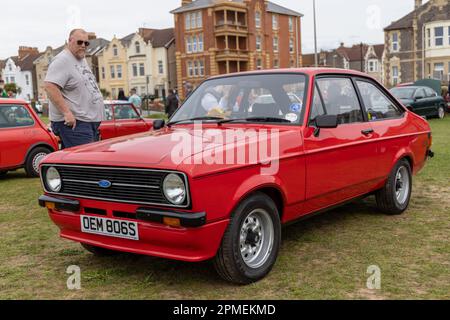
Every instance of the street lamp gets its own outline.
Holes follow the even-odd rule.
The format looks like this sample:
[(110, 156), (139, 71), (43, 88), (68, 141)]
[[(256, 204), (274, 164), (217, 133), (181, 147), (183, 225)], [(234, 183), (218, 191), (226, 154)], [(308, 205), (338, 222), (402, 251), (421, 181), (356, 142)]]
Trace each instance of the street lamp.
[(314, 25), (314, 38), (315, 56), (315, 67), (318, 67), (318, 60), (317, 43), (317, 34), (316, 17), (316, 2), (317, 1), (313, 0), (313, 7)]

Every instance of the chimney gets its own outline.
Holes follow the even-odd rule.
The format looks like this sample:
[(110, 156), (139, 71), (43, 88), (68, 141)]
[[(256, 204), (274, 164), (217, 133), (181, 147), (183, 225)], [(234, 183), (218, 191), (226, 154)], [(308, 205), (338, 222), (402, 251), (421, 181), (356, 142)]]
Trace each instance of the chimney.
[(420, 0), (415, 0), (415, 10), (416, 10), (420, 7), (422, 6), (422, 2), (424, 1)]
[(96, 33), (94, 32), (88, 32), (88, 40), (93, 40), (97, 38), (96, 35)]
[(182, 0), (182, 6), (184, 6), (188, 4), (192, 3), (192, 0)]
[(19, 46), (18, 56), (19, 60), (21, 60), (26, 57), (26, 56), (30, 54), (37, 55), (39, 54), (39, 52), (38, 48), (34, 47)]

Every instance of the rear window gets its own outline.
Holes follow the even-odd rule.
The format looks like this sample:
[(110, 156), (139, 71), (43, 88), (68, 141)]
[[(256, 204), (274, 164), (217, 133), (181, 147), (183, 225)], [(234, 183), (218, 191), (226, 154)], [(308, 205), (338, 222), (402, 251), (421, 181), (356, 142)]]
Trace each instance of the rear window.
[(12, 105), (10, 106), (0, 106), (0, 128), (6, 128), (25, 127), (34, 125), (34, 120), (26, 107), (18, 105)]

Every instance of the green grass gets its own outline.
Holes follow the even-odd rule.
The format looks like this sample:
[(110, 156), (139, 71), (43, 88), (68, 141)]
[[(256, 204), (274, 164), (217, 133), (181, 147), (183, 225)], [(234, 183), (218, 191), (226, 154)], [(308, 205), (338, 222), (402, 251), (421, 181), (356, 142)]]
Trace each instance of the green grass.
[[(283, 230), (283, 242), (277, 263), (268, 277), (259, 283), (244, 287), (231, 285), (221, 280), (216, 274), (210, 262), (194, 264), (126, 254), (108, 258), (98, 258), (84, 251), (79, 244), (58, 238), (58, 229), (49, 219), (45, 210), (37, 206), (37, 198), (43, 193), (38, 179), (26, 179), (23, 171), (11, 172), (0, 183), (0, 299), (226, 299), (444, 299), (448, 299), (450, 290), (450, 203), (449, 199), (450, 163), (450, 116), (444, 120), (431, 120), (436, 156), (414, 180), (414, 192), (409, 210), (402, 216), (387, 216), (378, 212), (372, 198), (357, 202), (288, 227)], [(79, 265), (82, 271), (82, 290), (72, 292), (66, 288), (67, 275), (66, 270), (69, 265)], [(377, 292), (366, 289), (367, 269), (370, 265), (378, 265), (382, 272), (382, 289)]]

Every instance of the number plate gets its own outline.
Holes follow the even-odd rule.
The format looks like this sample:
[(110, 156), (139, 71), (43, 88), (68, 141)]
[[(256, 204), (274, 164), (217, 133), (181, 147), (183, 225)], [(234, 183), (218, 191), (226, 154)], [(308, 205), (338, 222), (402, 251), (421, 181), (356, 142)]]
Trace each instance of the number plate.
[(138, 224), (135, 222), (97, 217), (87, 216), (81, 216), (81, 229), (83, 233), (87, 233), (107, 236), (112, 237), (128, 239), (133, 240), (139, 240)]

